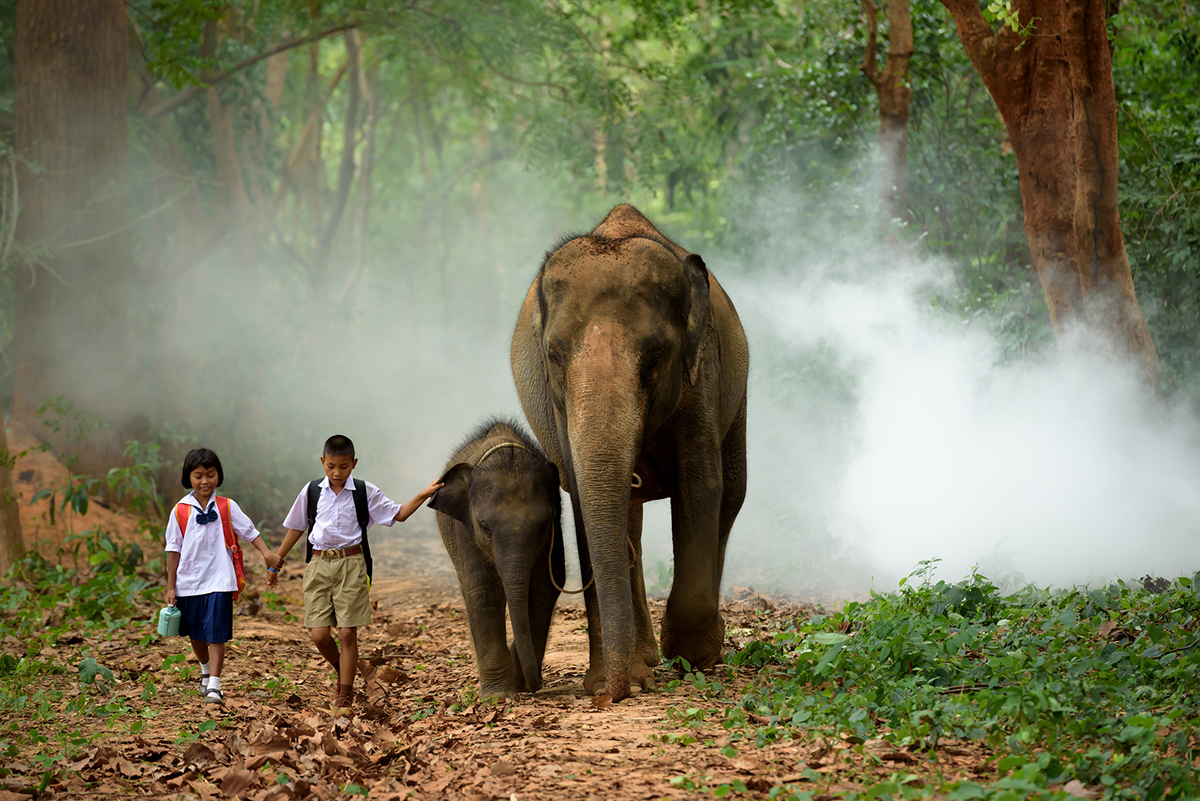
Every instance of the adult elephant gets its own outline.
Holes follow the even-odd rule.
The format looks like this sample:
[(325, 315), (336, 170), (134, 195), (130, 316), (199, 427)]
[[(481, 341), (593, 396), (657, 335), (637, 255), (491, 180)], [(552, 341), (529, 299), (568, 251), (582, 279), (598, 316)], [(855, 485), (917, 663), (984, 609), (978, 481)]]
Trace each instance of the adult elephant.
[(590, 694), (604, 681), (614, 701), (629, 696), (632, 687), (653, 687), (652, 667), (660, 661), (645, 594), (641, 553), (642, 502), (670, 497), (675, 575), (662, 625), (662, 652), (668, 657), (681, 656), (700, 669), (716, 663), (723, 654), (724, 628), (718, 605), (726, 542), (745, 495), (748, 346), (736, 309), (701, 259), (665, 237), (634, 207), (615, 207), (592, 233), (567, 239), (548, 254), (526, 297), (512, 340), (511, 361), (518, 394), (530, 425), (558, 470), (572, 499), (584, 583), (595, 580), (585, 593), (591, 658), (584, 684)]

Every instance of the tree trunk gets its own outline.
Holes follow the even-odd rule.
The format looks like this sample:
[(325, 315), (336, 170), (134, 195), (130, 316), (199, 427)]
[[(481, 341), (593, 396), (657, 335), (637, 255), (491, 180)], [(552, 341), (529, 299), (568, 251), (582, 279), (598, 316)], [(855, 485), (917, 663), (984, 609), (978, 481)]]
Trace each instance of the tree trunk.
[(3, 411), (0, 409), (0, 576), (6, 574), (11, 566), (24, 555), (24, 545), (19, 514), (18, 500), (13, 487), (12, 470), (15, 463), (15, 455), (9, 453), (5, 428), (3, 422)]
[(996, 34), (982, 15), (976, 0), (941, 0), (954, 17), (961, 41), (996, 103), (1004, 121), (1018, 164), (1027, 238), (1057, 336), (1082, 325), (1102, 333), (1135, 360), (1146, 384), (1156, 387), (1159, 361), (1136, 299), (1117, 206), (1117, 117), (1104, 0), (1013, 0), (1012, 9), (1030, 30), (1018, 33), (1005, 26)]
[(876, 51), (878, 17), (874, 0), (861, 0), (867, 22), (868, 36), (862, 70), (876, 90), (880, 113), (880, 185), (887, 226), (889, 244), (898, 245), (896, 227), (908, 220), (908, 200), (906, 191), (908, 131), (911, 97), (909, 77), (910, 60), (914, 52), (910, 0), (887, 0), (886, 11), (889, 26), (886, 68), (881, 72), (877, 66)]
[(17, 9), (15, 52), (15, 145), (20, 158), (19, 181), (23, 209), (16, 234), (29, 259), (19, 272), (15, 330), (15, 411), (29, 420), (46, 397), (70, 395), (88, 409), (119, 424), (131, 417), (129, 398), (137, 393), (140, 359), (134, 345), (131, 309), (135, 275), (128, 203), (127, 76), (128, 24), (125, 5), (101, 0), (62, 0), (52, 3), (20, 0)]

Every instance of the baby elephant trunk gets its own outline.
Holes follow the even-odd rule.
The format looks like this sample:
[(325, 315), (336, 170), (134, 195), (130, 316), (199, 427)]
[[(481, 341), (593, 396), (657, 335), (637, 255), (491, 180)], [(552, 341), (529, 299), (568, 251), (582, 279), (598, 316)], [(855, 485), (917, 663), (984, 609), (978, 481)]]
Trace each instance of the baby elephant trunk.
[(531, 573), (534, 567), (531, 553), (498, 553), (499, 570), (504, 587), (516, 648), (527, 692), (535, 692), (541, 688), (541, 660), (533, 639), (529, 608), (530, 584)]

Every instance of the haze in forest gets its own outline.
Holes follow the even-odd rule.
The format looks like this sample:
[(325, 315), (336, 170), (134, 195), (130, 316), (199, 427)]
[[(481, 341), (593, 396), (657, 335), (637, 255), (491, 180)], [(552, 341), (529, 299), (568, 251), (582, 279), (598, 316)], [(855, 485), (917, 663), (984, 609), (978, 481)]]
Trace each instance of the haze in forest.
[[(1192, 533), (1200, 514), (1200, 426), (1181, 410), (1157, 407), (1144, 396), (1131, 369), (1070, 342), (1039, 362), (1004, 363), (992, 320), (982, 316), (970, 322), (936, 310), (930, 298), (950, 288), (951, 268), (933, 261), (897, 260), (850, 230), (831, 229), (799, 246), (786, 213), (777, 214), (754, 253), (701, 252), (739, 308), (752, 348), (749, 418), (749, 491), (730, 541), (724, 585), (817, 596), (892, 589), (923, 560), (940, 559), (937, 577), (956, 582), (975, 567), (998, 582), (1063, 586), (1153, 574), (1173, 576), (1200, 570)], [(520, 303), (546, 249), (565, 232), (588, 230), (597, 220), (527, 202), (501, 251), (476, 238), (449, 273), (451, 304), (438, 314), (422, 313), (404, 293), (402, 259), (381, 258), (353, 312), (330, 318), (267, 307), (305, 352), (300, 368), (261, 388), (272, 416), (289, 422), (290, 446), (315, 477), (321, 441), (336, 431), (358, 442), (361, 474), (403, 501), (439, 474), (451, 449), (472, 427), (493, 414), (523, 419), (508, 366), (509, 337)], [(645, 563), (651, 590), (666, 591), (670, 565), (669, 503), (646, 506)], [(184, 359), (192, 328), (181, 325), (174, 345)], [(226, 303), (216, 320), (251, 314)], [(278, 488), (288, 500), (298, 487)]]

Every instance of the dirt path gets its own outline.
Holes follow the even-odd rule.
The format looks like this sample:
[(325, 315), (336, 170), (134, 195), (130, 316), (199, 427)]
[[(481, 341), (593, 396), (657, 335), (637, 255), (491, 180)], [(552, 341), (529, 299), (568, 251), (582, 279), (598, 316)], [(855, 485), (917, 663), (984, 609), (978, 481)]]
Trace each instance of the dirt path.
[[(475, 704), (476, 672), (460, 596), (451, 567), (430, 524), (417, 523), (400, 536), (381, 536), (376, 547), (375, 622), (361, 631), (359, 701), (354, 717), (334, 718), (328, 708), (333, 689), (331, 673), (317, 657), (301, 621), (299, 572), (286, 571), (279, 591), (284, 608), (241, 602), (223, 680), (229, 704), (217, 709), (200, 703), (194, 665), (164, 666), (164, 659), (187, 650), (182, 640), (140, 642), (151, 626), (102, 641), (67, 640), (43, 652), (44, 659), (69, 667), (58, 725), (91, 741), (81, 747), (64, 744), (48, 776), (37, 755), (54, 755), (55, 740), (13, 758), (0, 782), (0, 801), (29, 797), (43, 780), (46, 798), (180, 797), (273, 799), (354, 797), (357, 789), (377, 799), (566, 799), (600, 797), (624, 799), (694, 797), (694, 787), (744, 782), (751, 797), (760, 797), (781, 781), (795, 780), (803, 746), (787, 743), (764, 750), (745, 747), (722, 753), (729, 742), (718, 715), (703, 714), (737, 698), (750, 676), (727, 672), (715, 676), (729, 688), (722, 699), (711, 688), (686, 682), (603, 708), (585, 695), (581, 682), (588, 660), (582, 603), (575, 595), (559, 605), (552, 627), (541, 692), (502, 706)], [(79, 686), (75, 668), (86, 651), (113, 670), (117, 681), (112, 699), (128, 709), (109, 718), (70, 715), (69, 698), (95, 692)], [(768, 620), (800, 610), (763, 610), (764, 602), (753, 597), (724, 607), (730, 631), (746, 636), (760, 631)], [(656, 672), (660, 688), (679, 676), (662, 667)], [(151, 683), (158, 694), (143, 699)], [(675, 719), (692, 717), (682, 729)]]

